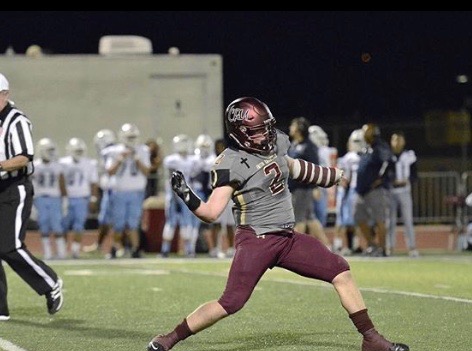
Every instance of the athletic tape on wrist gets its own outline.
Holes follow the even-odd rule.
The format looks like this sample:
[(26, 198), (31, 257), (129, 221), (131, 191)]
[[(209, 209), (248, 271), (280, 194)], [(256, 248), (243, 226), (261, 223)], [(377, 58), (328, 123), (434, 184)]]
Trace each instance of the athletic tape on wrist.
[(194, 211), (199, 207), (201, 203), (201, 199), (189, 188), (189, 190), (185, 197), (186, 197), (184, 200), (189, 209), (193, 212)]

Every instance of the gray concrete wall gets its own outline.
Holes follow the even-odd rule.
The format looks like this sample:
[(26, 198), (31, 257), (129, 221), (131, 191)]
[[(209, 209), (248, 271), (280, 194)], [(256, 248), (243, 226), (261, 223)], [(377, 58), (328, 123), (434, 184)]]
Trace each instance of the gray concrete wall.
[(161, 138), (163, 143), (163, 151), (167, 153), (171, 152), (171, 140), (176, 134), (185, 133), (195, 138), (201, 133), (207, 133), (216, 139), (223, 135), (223, 117), (222, 56), (213, 54), (203, 55), (182, 55), (174, 56), (163, 54), (140, 56), (58, 55), (31, 58), (23, 55), (9, 56), (0, 56), (0, 70), (10, 81), (11, 100), (32, 119), (34, 130), (34, 137), (36, 141), (43, 137), (53, 138), (59, 146), (61, 155), (65, 153), (64, 146), (71, 137), (81, 137), (88, 143), (90, 156), (95, 156), (93, 145), (93, 138), (98, 129), (107, 128), (118, 131), (121, 125), (128, 122), (136, 124), (140, 130), (143, 142), (148, 138)]

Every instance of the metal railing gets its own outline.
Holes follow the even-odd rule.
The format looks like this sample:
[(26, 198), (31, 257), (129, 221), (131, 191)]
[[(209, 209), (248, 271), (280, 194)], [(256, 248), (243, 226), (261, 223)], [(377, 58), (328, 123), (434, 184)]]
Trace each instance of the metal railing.
[(433, 224), (437, 223), (450, 224), (462, 224), (467, 223), (468, 219), (472, 216), (472, 209), (465, 206), (463, 200), (468, 193), (472, 192), (472, 172), (464, 172), (462, 173), (450, 171), (448, 172), (419, 172), (417, 181), (412, 185), (413, 211), (414, 220), (415, 224)]

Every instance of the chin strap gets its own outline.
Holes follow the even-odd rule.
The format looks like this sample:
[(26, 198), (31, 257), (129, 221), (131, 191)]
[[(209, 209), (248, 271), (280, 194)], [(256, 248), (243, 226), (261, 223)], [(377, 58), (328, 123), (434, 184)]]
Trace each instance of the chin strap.
[(325, 188), (330, 187), (337, 184), (341, 179), (343, 175), (343, 170), (335, 167), (326, 167), (320, 166), (310, 162), (300, 159), (294, 159), (294, 163), (292, 168), (292, 178), (302, 183), (307, 184), (313, 184)]

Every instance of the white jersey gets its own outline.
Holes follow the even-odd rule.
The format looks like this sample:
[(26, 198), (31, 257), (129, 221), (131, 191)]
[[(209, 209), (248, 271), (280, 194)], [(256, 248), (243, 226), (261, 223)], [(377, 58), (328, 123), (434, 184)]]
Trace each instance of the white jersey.
[(57, 161), (51, 161), (46, 163), (41, 159), (35, 159), (33, 162), (35, 171), (32, 178), (33, 183), (34, 187), (35, 196), (40, 196), (61, 197), (59, 182), (60, 175), (64, 172), (62, 164)]
[[(198, 191), (203, 191), (211, 189), (210, 180), (209, 174), (214, 163), (216, 159), (216, 154), (213, 153), (203, 159), (200, 155), (194, 155), (188, 156), (193, 159), (194, 165), (194, 169), (192, 170), (193, 176), (190, 180), (189, 184), (193, 190)], [(201, 182), (207, 182), (204, 184)]]
[(101, 150), (99, 156), (98, 164), (99, 180), (99, 187), (104, 191), (111, 189), (113, 189), (116, 184), (116, 177), (108, 174), (105, 167), (108, 157), (109, 159), (112, 155), (113, 150), (112, 146), (114, 145), (109, 145)]
[[(192, 155), (183, 156), (178, 153), (174, 153), (167, 156), (163, 159), (163, 164), (164, 168), (167, 172), (169, 179), (172, 171), (177, 170), (181, 171), (187, 180), (191, 179), (199, 172), (200, 164), (198, 160)], [(171, 186), (169, 181), (165, 182), (166, 196), (168, 199), (172, 198), (173, 194)]]
[(415, 152), (412, 150), (405, 150), (398, 156), (395, 155), (393, 159), (395, 168), (395, 180), (402, 182), (410, 180), (410, 175), (411, 165), (415, 163), (417, 159)]
[[(139, 144), (134, 149), (134, 156), (126, 157), (122, 162), (114, 177), (113, 186), (113, 190), (121, 192), (128, 191), (144, 191), (147, 183), (147, 175), (143, 174), (139, 169), (134, 158), (138, 157), (141, 163), (150, 168), (150, 151), (148, 146), (144, 144)], [(125, 144), (118, 144), (116, 145), (110, 146), (109, 155), (107, 158), (105, 166), (108, 171), (111, 168), (128, 148)]]
[(349, 187), (355, 190), (357, 183), (357, 174), (360, 158), (359, 154), (353, 151), (348, 151), (338, 162), (338, 167), (344, 170), (344, 177), (349, 180)]
[(86, 157), (81, 157), (77, 163), (72, 156), (67, 156), (60, 159), (60, 162), (64, 168), (65, 179), (68, 197), (89, 197), (91, 194), (91, 184), (98, 184), (98, 171), (97, 160)]

